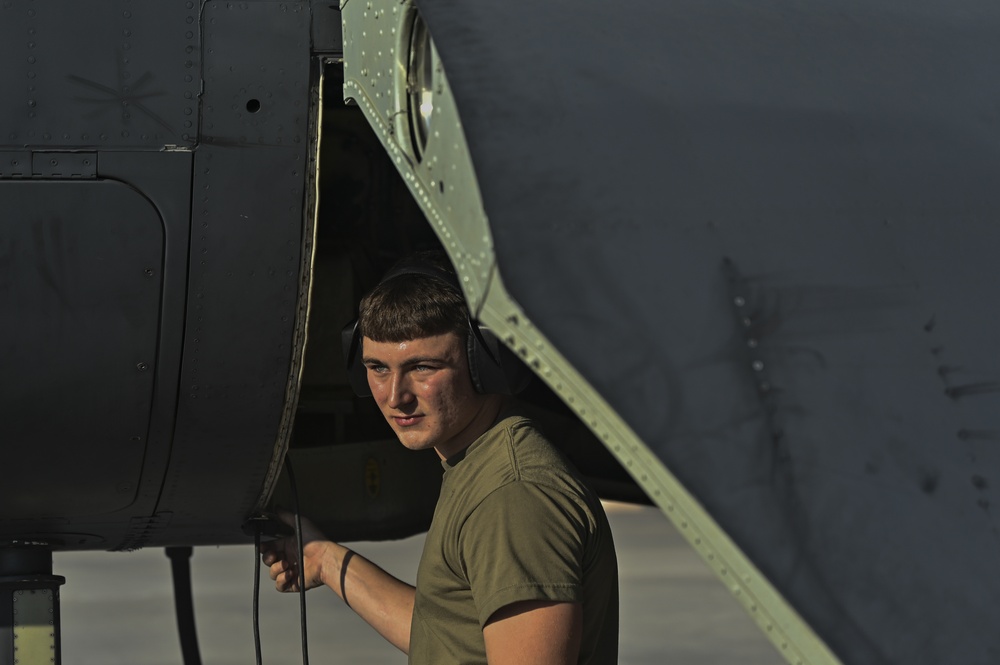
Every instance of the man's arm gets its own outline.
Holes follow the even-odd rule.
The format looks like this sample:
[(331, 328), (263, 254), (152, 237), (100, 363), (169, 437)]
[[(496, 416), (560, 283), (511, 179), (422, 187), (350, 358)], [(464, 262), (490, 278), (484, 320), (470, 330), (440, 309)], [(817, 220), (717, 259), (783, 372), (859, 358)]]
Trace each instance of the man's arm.
[(492, 615), (483, 628), (488, 665), (575, 665), (578, 661), (582, 635), (583, 614), (582, 605), (578, 603), (533, 600), (513, 603), (502, 608)]
[[(303, 519), (302, 530), (305, 573), (302, 577), (306, 590), (324, 585), (329, 587), (381, 635), (404, 653), (409, 653), (410, 630), (415, 596), (414, 587), (402, 582), (363, 557), (334, 542), (328, 541), (314, 525)], [(296, 538), (292, 536), (264, 544), (262, 557), (277, 590), (282, 592), (299, 591), (298, 561)], [(282, 519), (290, 523), (290, 516), (284, 513)]]

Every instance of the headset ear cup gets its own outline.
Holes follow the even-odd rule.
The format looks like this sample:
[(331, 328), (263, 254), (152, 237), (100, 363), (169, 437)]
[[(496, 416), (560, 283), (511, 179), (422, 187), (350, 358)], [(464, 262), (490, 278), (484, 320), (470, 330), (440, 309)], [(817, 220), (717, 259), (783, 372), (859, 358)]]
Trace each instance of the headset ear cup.
[(476, 392), (483, 394), (487, 392), (483, 384), (483, 378), (480, 369), (482, 362), (483, 351), (481, 349), (481, 343), (470, 321), (470, 329), (466, 337), (466, 348), (467, 360), (472, 384)]
[(501, 343), (497, 337), (485, 326), (476, 325), (470, 319), (470, 331), (468, 336), (467, 349), (470, 372), (475, 389), (480, 393), (489, 394), (514, 395), (523, 390), (529, 382), (532, 375), (530, 371), (511, 350)]
[(357, 319), (347, 325), (341, 332), (342, 349), (346, 365), (349, 383), (356, 394), (362, 397), (371, 396), (371, 391), (367, 379), (367, 372), (363, 362), (362, 341)]

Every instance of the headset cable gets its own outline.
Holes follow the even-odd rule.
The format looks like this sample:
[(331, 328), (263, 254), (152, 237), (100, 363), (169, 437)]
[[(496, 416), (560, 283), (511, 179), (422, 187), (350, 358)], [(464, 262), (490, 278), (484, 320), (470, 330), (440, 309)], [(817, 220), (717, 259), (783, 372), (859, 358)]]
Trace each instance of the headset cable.
[[(260, 603), (261, 543), (262, 534), (266, 532), (270, 536), (282, 536), (284, 525), (280, 524), (276, 517), (261, 515), (249, 520), (243, 527), (244, 532), (249, 534), (252, 525), (254, 540), (254, 572), (252, 610), (253, 631), (256, 665), (262, 665), (262, 652), (261, 648), (259, 608)], [(294, 529), (297, 553), (297, 575), (299, 586), (300, 625), (302, 660), (303, 665), (309, 665), (306, 602), (305, 594), (303, 541), (298, 492), (290, 459), (286, 455), (285, 466), (291, 488), (294, 514)]]

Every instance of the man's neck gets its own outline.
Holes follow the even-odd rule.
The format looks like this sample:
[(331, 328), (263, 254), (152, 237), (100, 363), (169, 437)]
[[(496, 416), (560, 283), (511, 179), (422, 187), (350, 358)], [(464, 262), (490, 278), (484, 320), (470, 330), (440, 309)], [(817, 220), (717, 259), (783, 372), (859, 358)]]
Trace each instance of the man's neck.
[(474, 417), (458, 439), (449, 442), (446, 446), (434, 447), (440, 458), (446, 461), (454, 458), (463, 452), (495, 424), (506, 403), (506, 397), (499, 395), (489, 395), (484, 397), (480, 407)]

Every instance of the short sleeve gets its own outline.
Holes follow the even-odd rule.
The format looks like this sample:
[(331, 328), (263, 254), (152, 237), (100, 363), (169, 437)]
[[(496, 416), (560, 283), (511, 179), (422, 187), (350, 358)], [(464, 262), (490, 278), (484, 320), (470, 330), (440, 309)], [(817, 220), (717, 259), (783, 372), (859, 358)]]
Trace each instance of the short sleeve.
[(529, 600), (548, 600), (566, 602), (583, 602), (582, 563), (587, 531), (587, 513), (576, 501), (557, 490), (525, 482), (515, 481), (495, 490), (474, 510), (462, 528), (459, 542), (463, 566), (469, 581), (481, 626), (499, 609), (514, 602)]

